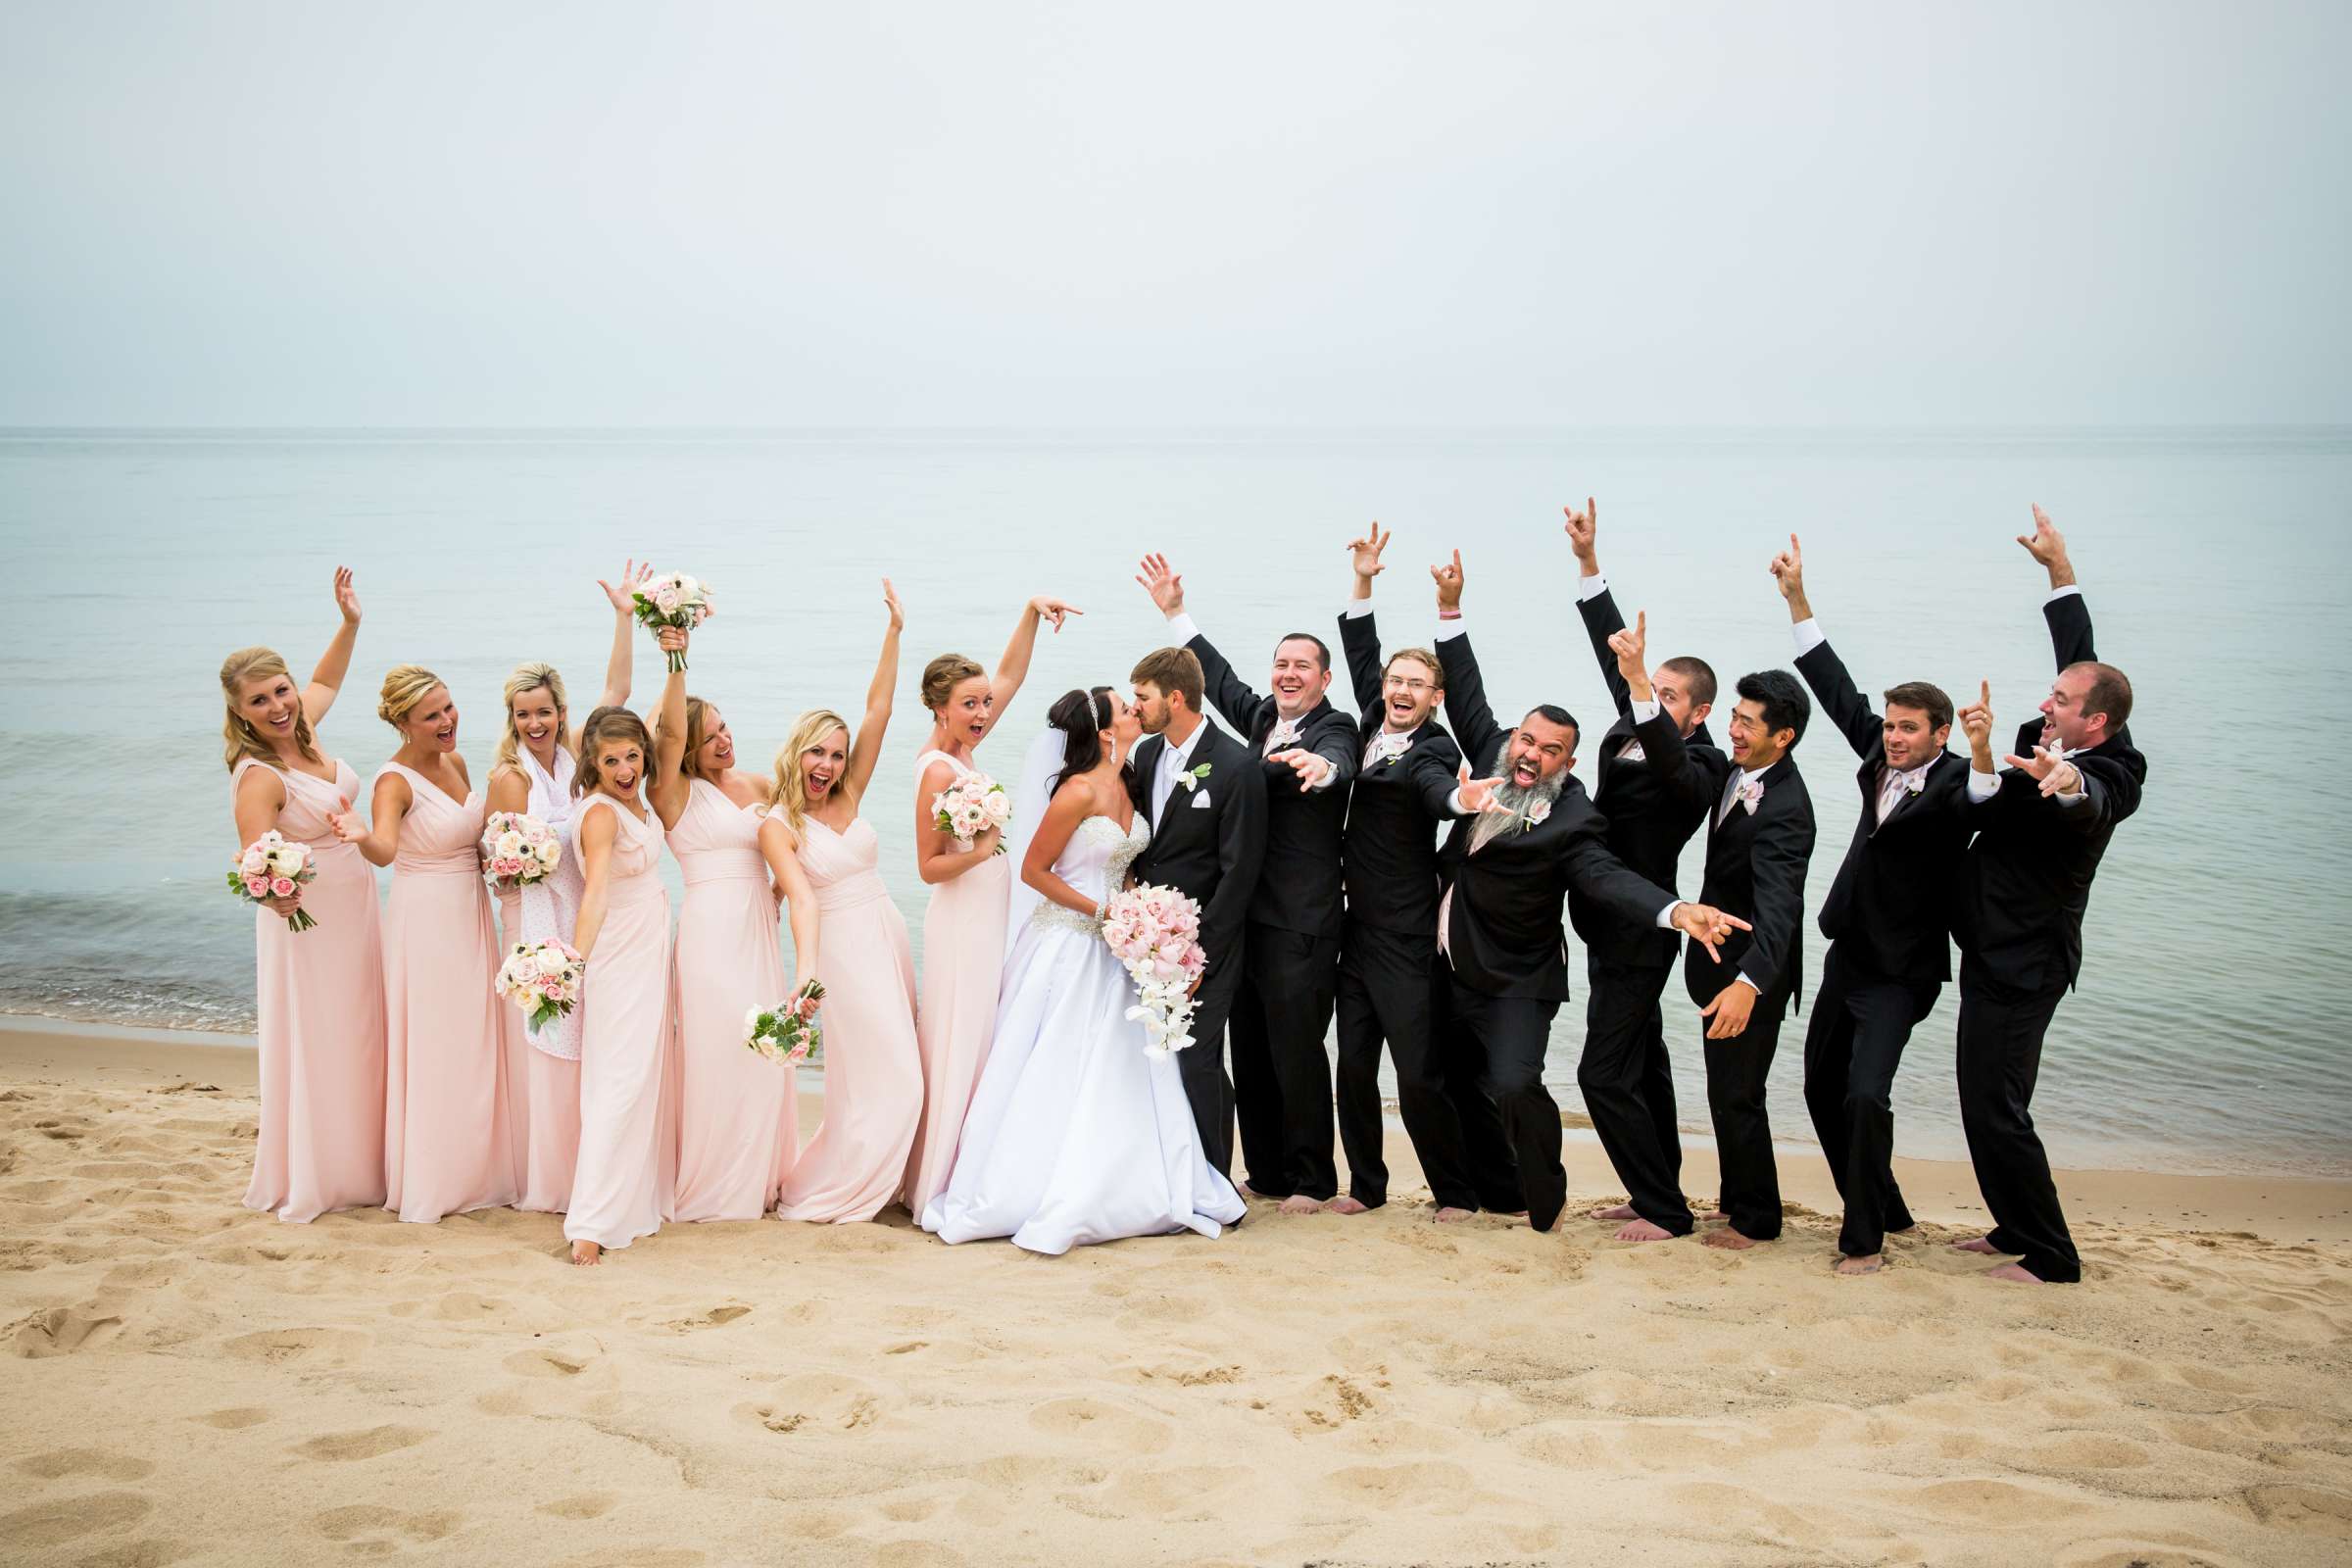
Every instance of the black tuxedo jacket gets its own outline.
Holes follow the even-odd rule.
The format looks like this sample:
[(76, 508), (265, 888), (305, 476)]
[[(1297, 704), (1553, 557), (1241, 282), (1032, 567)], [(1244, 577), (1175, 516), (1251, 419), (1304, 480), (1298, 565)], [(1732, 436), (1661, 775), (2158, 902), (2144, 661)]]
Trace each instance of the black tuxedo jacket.
[(1862, 806), (1850, 844), (1820, 913), (1820, 930), (1885, 976), (1918, 982), (1940, 982), (1950, 977), (1949, 936), (1968, 839), (1968, 760), (1947, 749), (1931, 761), (1920, 792), (1902, 798), (1882, 823), (1876, 810), (1885, 757), (1882, 719), (1861, 695), (1832, 645), (1824, 641), (1800, 656), (1795, 662), (1828, 717), (1862, 760), (1855, 775)]
[[(1675, 901), (1674, 894), (1632, 871), (1608, 850), (1606, 821), (1571, 773), (1544, 822), (1508, 826), (1474, 854), (1470, 849), (1477, 817), (1455, 817), (1439, 861), (1451, 894), (1446, 938), (1452, 970), (1466, 985), (1489, 995), (1565, 1003), (1570, 996), (1562, 921), (1563, 906), (1571, 891), (1591, 901), (1605, 920), (1654, 929), (1657, 914)], [(1475, 769), (1492, 769), (1513, 731), (1493, 715), (1467, 635), (1438, 641), (1437, 646), (1446, 678), (1446, 711)]]
[(1280, 717), (1274, 700), (1251, 691), (1205, 636), (1196, 636), (1186, 645), (1202, 661), (1208, 700), (1246, 741), (1262, 781), (1265, 807), (1265, 861), (1247, 915), (1251, 922), (1312, 935), (1337, 935), (1342, 917), (1342, 848), (1350, 785), (1359, 767), (1354, 724), (1326, 699), (1300, 718), (1298, 746), (1330, 760), (1336, 769), (1332, 783), (1320, 790), (1302, 793), (1297, 773), (1289, 765), (1262, 761), (1263, 744)]
[(1744, 975), (1759, 991), (1758, 1006), (1770, 1007), (1800, 995), (1803, 964), (1804, 883), (1817, 833), (1808, 791), (1790, 754), (1763, 773), (1761, 799), (1752, 812), (1737, 802), (1719, 821), (1714, 819), (1735, 764), (1720, 750), (1687, 746), (1664, 711), (1635, 728), (1653, 777), (1688, 805), (1697, 805), (1709, 821), (1705, 869), (1698, 901), (1750, 922), (1752, 931), (1733, 933), (1721, 946), (1719, 964), (1694, 943), (1684, 959), (1686, 986), (1692, 1001), (1704, 1006), (1737, 975)]
[[(1164, 736), (1145, 737), (1131, 758), (1127, 782), (1130, 798), (1152, 826), (1152, 841), (1132, 866), (1138, 881), (1173, 886), (1200, 905), (1201, 942), (1212, 962), (1238, 967), (1245, 917), (1264, 860), (1266, 801), (1262, 775), (1250, 752), (1204, 717), (1203, 730), (1191, 755), (1193, 767), (1208, 764), (1209, 772), (1191, 792), (1179, 787), (1170, 793), (1162, 820), (1152, 819), (1152, 784), (1166, 744)], [(1210, 805), (1197, 808), (1194, 803), (1204, 795)]]
[[(1593, 772), (1593, 801), (1608, 821), (1608, 848), (1630, 867), (1670, 892), (1676, 890), (1679, 858), (1688, 840), (1707, 820), (1708, 808), (1664, 786), (1643, 762), (1618, 756), (1636, 736), (1630, 693), (1607, 640), (1625, 624), (1611, 594), (1605, 590), (1578, 607), (1618, 716), (1599, 741)], [(1677, 955), (1681, 935), (1675, 931), (1635, 930), (1608, 919), (1586, 899), (1572, 895), (1569, 905), (1572, 925), (1591, 950), (1606, 961), (1622, 964), (1672, 964)], [(1703, 722), (1685, 738), (1688, 746), (1718, 750)]]
[[(2042, 797), (2033, 777), (2017, 769), (2004, 772), (1995, 796), (1968, 807), (1969, 820), (1979, 831), (1965, 862), (1954, 932), (1964, 950), (1994, 981), (2037, 993), (2076, 983), (2082, 963), (2082, 926), (2093, 879), (2115, 827), (2138, 809), (2146, 769), (2144, 758), (2131, 743), (2128, 728), (2073, 759), (2083, 778), (2083, 796), (2073, 803)], [(2079, 593), (2045, 605), (2058, 668), (2094, 658), (2089, 612)], [(2042, 727), (2037, 721), (2021, 727), (2013, 755), (2030, 756)]]
[[(1435, 941), (1442, 887), (1438, 861), (1439, 830), (1452, 818), (1446, 803), (1456, 785), (1461, 752), (1434, 715), (1412, 732), (1406, 751), (1354, 777), (1343, 846), (1343, 869), (1349, 921)], [(1383, 666), (1374, 616), (1341, 617), (1341, 640), (1360, 713), (1356, 737), (1357, 757), (1384, 728)]]

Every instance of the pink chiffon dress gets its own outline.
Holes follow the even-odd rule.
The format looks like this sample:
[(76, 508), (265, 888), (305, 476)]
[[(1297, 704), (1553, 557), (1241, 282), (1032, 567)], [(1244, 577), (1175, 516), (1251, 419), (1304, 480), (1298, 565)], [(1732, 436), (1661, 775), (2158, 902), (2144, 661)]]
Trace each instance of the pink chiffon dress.
[(423, 774), (391, 761), (377, 775), (397, 774), (408, 783), (413, 799), (402, 825), (382, 930), (388, 1073), (384, 1133), (387, 1206), (408, 1222), (432, 1223), (448, 1214), (512, 1204), (520, 1193), (527, 1073), (518, 1013), (494, 991), (500, 953), (488, 890), (481, 879), (478, 843), (486, 812), (482, 791), (474, 790), (460, 804)]
[(606, 913), (583, 977), (579, 1157), (564, 1226), (564, 1238), (617, 1250), (657, 1231), (672, 1211), (676, 1171), (668, 899), (658, 872), (664, 837), (658, 815), (640, 819), (607, 796), (591, 794), (577, 806), (573, 818), (574, 841), (592, 810), (611, 809), (617, 826), (607, 879)]
[(837, 1224), (869, 1220), (894, 1200), (905, 1178), (906, 1165), (922, 1110), (922, 1075), (914, 1024), (914, 971), (906, 925), (879, 876), (877, 835), (861, 817), (843, 834), (809, 816), (803, 821), (798, 854), (818, 900), (822, 930), (818, 975), (827, 989), (820, 1015), (825, 1081), (823, 1122), (784, 1181), (776, 1213), (782, 1219)]
[[(994, 1029), (1004, 958), (1010, 869), (1008, 857), (1001, 855), (933, 889), (924, 919), (925, 945), (916, 1025), (925, 1099), (901, 1196), (916, 1216), (949, 1182), (964, 1118), (988, 1054)], [(917, 780), (933, 759), (949, 762), (959, 780), (978, 771), (946, 753), (931, 751), (916, 759)]]
[[(579, 1142), (579, 1059), (583, 1013), (578, 1005), (534, 1033), (524, 1030), (527, 1110), (521, 1194), (514, 1206), (531, 1212), (563, 1212), (568, 1205)], [(504, 954), (519, 943), (553, 939), (572, 944), (583, 878), (571, 837), (573, 758), (559, 747), (552, 773), (525, 749), (517, 759), (531, 786), (525, 810), (548, 825), (564, 844), (564, 855), (555, 875), (521, 892), (500, 895)], [(520, 1011), (512, 1007), (519, 1027)]]
[(678, 1169), (673, 1218), (679, 1221), (758, 1219), (772, 1206), (799, 1147), (794, 1068), (761, 1056), (745, 1046), (747, 1011), (784, 1001), (789, 984), (780, 954), (778, 908), (767, 866), (758, 847), (761, 808), (739, 807), (714, 783), (690, 779), (688, 801), (666, 840), (680, 866), (685, 887), (674, 951), (679, 1044)]
[(333, 782), (247, 758), (236, 764), (231, 786), (249, 767), (269, 767), (283, 783), (285, 799), (275, 825), (280, 833), (311, 848), (316, 876), (303, 890), (302, 905), (318, 924), (299, 933), (268, 907), (256, 907), (257, 998), (261, 1108), (252, 1174), (243, 1204), (292, 1222), (307, 1222), (329, 1210), (381, 1205), (384, 1200), (385, 1013), (376, 879), (357, 847), (340, 841), (328, 827), (328, 813), (348, 809), (360, 790), (356, 771), (335, 759)]

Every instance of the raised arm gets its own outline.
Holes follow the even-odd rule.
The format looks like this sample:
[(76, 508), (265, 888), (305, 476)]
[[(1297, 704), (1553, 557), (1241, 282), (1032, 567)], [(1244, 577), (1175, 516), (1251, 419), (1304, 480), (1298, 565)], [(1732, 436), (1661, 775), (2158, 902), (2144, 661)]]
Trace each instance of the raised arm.
[(406, 779), (396, 772), (388, 771), (378, 777), (371, 796), (371, 826), (364, 827), (349, 810), (329, 814), (329, 825), (341, 841), (355, 845), (370, 863), (379, 867), (391, 864), (397, 854), (405, 813), (413, 803), (413, 793)]
[(1247, 738), (1251, 734), (1261, 704), (1268, 701), (1248, 687), (1188, 614), (1180, 575), (1173, 571), (1164, 556), (1154, 554), (1142, 558), (1137, 578), (1168, 620), (1173, 634), (1202, 662), (1206, 699), (1223, 714), (1228, 724)]
[(1050, 624), (1057, 636), (1067, 616), (1083, 614), (1082, 611), (1057, 599), (1040, 595), (1027, 602), (991, 679), (991, 709), (984, 720), (983, 740), (1002, 719), (1027, 677), (1041, 621)]
[(1791, 533), (1788, 551), (1775, 555), (1769, 567), (1788, 606), (1797, 648), (1796, 666), (1829, 717), (1858, 756), (1867, 760), (1881, 754), (1884, 744), (1882, 718), (1873, 711), (1819, 627), (1807, 596), (1802, 573), (1801, 549), (1797, 536)]
[(1461, 618), (1460, 602), (1465, 580), (1459, 550), (1454, 549), (1449, 563), (1431, 565), (1441, 628), (1435, 641), (1446, 680), (1446, 712), (1466, 760), (1475, 769), (1507, 729), (1496, 721), (1484, 691), (1482, 674)]
[(1610, 638), (1625, 627), (1622, 615), (1600, 571), (1596, 551), (1596, 503), (1590, 497), (1584, 512), (1564, 507), (1565, 528), (1580, 568), (1578, 611), (1616, 711), (1622, 716), (1631, 714), (1629, 689), (1610, 647)]
[(798, 990), (815, 975), (819, 954), (820, 921), (816, 898), (797, 855), (797, 844), (786, 821), (773, 815), (762, 818), (758, 837), (759, 848), (769, 869), (775, 891), (785, 902), (793, 939), (795, 970), (794, 989)]
[(331, 708), (346, 677), (362, 614), (353, 570), (339, 565), (334, 573), (334, 593), (341, 621), (328, 646), (314, 666), (302, 698), (304, 715), (314, 727), (318, 725)]
[(860, 800), (876, 764), (892, 711), (899, 667), (900, 642), (905, 613), (888, 577), (882, 580), (889, 619), (873, 679), (868, 688), (865, 710), (847, 761), (846, 782), (855, 800)]
[(2090, 615), (2080, 590), (2064, 537), (2037, 503), (2032, 508), (2035, 526), (2034, 534), (2017, 536), (2017, 542), (2046, 569), (2050, 594), (2044, 605), (2044, 615), (2051, 634), (2056, 666), (2060, 671), (2072, 664), (2096, 660)]
[[(658, 711), (653, 764), (648, 782), (648, 800), (666, 831), (675, 827), (691, 798), (691, 782), (684, 771), (688, 717), (684, 659), (666, 673)], [(689, 634), (683, 627), (663, 626), (656, 636), (663, 654), (688, 652)]]
[(1378, 715), (1384, 705), (1383, 674), (1379, 638), (1370, 608), (1372, 578), (1385, 569), (1379, 559), (1391, 536), (1375, 523), (1366, 535), (1350, 542), (1350, 607), (1340, 618), (1341, 643), (1360, 715), (1368, 721)]
[[(633, 596), (636, 590), (654, 574), (650, 564), (640, 567), (632, 559), (625, 564), (618, 588), (601, 579), (597, 582), (614, 612), (614, 625), (604, 688), (599, 700), (598, 707), (626, 707), (632, 692), (634, 636)], [(576, 754), (578, 725), (571, 736)]]

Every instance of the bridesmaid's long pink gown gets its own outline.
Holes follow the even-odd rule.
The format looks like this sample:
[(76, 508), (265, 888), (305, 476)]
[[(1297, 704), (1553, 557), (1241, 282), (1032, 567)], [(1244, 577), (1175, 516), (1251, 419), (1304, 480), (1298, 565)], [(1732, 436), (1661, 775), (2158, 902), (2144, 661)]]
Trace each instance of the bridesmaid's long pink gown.
[(789, 987), (778, 943), (778, 910), (765, 861), (758, 849), (759, 808), (738, 807), (710, 780), (691, 779), (688, 801), (666, 842), (680, 864), (685, 887), (674, 955), (680, 1059), (679, 1161), (673, 1218), (679, 1221), (759, 1219), (773, 1203), (799, 1144), (793, 1069), (753, 1053), (744, 1044), (746, 1012), (783, 1000)]
[(385, 1132), (386, 1203), (403, 1221), (432, 1223), (448, 1214), (512, 1204), (520, 1193), (526, 1073), (518, 1015), (493, 989), (500, 956), (488, 891), (480, 878), (478, 842), (487, 810), (479, 789), (459, 804), (422, 774), (392, 761), (377, 774), (398, 773), (409, 784), (413, 801), (403, 822), (383, 929), (387, 1059)]
[(606, 914), (584, 974), (579, 1159), (564, 1232), (566, 1239), (617, 1250), (657, 1231), (672, 1209), (676, 1170), (671, 1034), (668, 901), (657, 868), (664, 838), (658, 816), (641, 821), (608, 797), (591, 794), (580, 804), (573, 817), (574, 840), (592, 810), (610, 809), (618, 824), (607, 880)]
[[(911, 1213), (919, 1217), (932, 1197), (947, 1186), (953, 1167), (960, 1130), (992, 1041), (1004, 966), (1010, 870), (1008, 857), (999, 856), (933, 889), (924, 919), (925, 945), (917, 1027), (925, 1102), (901, 1194)], [(917, 777), (933, 759), (948, 761), (959, 779), (977, 771), (949, 754), (934, 751), (917, 758)]]
[(776, 1214), (783, 1219), (843, 1223), (869, 1220), (893, 1200), (902, 1182), (922, 1105), (921, 1066), (914, 1026), (914, 970), (906, 927), (877, 871), (878, 844), (871, 826), (858, 817), (843, 835), (811, 817), (804, 819), (799, 856), (817, 896), (822, 924), (819, 974), (827, 990), (821, 1011), (825, 1080), (823, 1123), (785, 1179)]
[[(384, 1200), (385, 1020), (377, 890), (373, 871), (355, 847), (338, 840), (327, 825), (328, 812), (347, 808), (359, 793), (359, 779), (347, 762), (334, 760), (335, 781), (274, 768), (286, 791), (276, 829), (312, 849), (316, 873), (301, 901), (318, 925), (298, 934), (267, 906), (256, 909), (259, 1062), (262, 1104), (252, 1176), (243, 1203), (287, 1221), (307, 1222), (329, 1210), (379, 1205)], [(248, 758), (237, 764), (231, 783), (249, 767), (270, 765)]]

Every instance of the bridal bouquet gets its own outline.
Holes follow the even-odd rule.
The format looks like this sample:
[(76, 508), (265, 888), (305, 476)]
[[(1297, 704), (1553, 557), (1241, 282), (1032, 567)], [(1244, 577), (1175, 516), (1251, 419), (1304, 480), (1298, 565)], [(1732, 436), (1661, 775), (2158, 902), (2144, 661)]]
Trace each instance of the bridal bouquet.
[(1190, 991), (1206, 967), (1207, 959), (1200, 942), (1200, 907), (1191, 898), (1172, 888), (1147, 884), (1119, 892), (1106, 906), (1102, 930), (1105, 940), (1138, 988), (1138, 1004), (1127, 1010), (1126, 1017), (1143, 1021), (1148, 1038), (1147, 1054), (1160, 1057), (1194, 1044), (1187, 1028), (1196, 1008)]
[(821, 1043), (821, 1031), (815, 1023), (825, 989), (820, 981), (809, 979), (790, 997), (768, 1008), (754, 1007), (746, 1013), (746, 1047), (773, 1061), (789, 1065), (805, 1061)]
[(534, 1034), (549, 1023), (567, 1015), (579, 999), (586, 960), (568, 945), (554, 939), (513, 946), (494, 982), (498, 993), (527, 1013), (527, 1029)]
[[(273, 828), (243, 851), (236, 865), (227, 874), (227, 890), (246, 903), (267, 904), (270, 899), (294, 896), (302, 885), (316, 878), (310, 847), (299, 841), (288, 840)], [(318, 923), (299, 906), (286, 919), (290, 930), (300, 932), (313, 928)]]
[(561, 862), (563, 848), (560, 838), (540, 819), (525, 812), (490, 812), (479, 844), (484, 881), (494, 893), (518, 891), (521, 887), (546, 880), (555, 874)]
[[(991, 828), (1004, 829), (1011, 819), (1010, 802), (1000, 784), (987, 775), (975, 772), (964, 776), (931, 799), (937, 830), (953, 834), (961, 849), (968, 851), (981, 833)], [(1001, 842), (996, 853), (1004, 853)]]
[[(713, 613), (709, 587), (694, 576), (674, 571), (653, 579), (633, 591), (634, 617), (651, 631), (672, 626), (691, 631)], [(672, 652), (667, 657), (667, 669), (674, 672), (685, 668), (683, 654)]]

